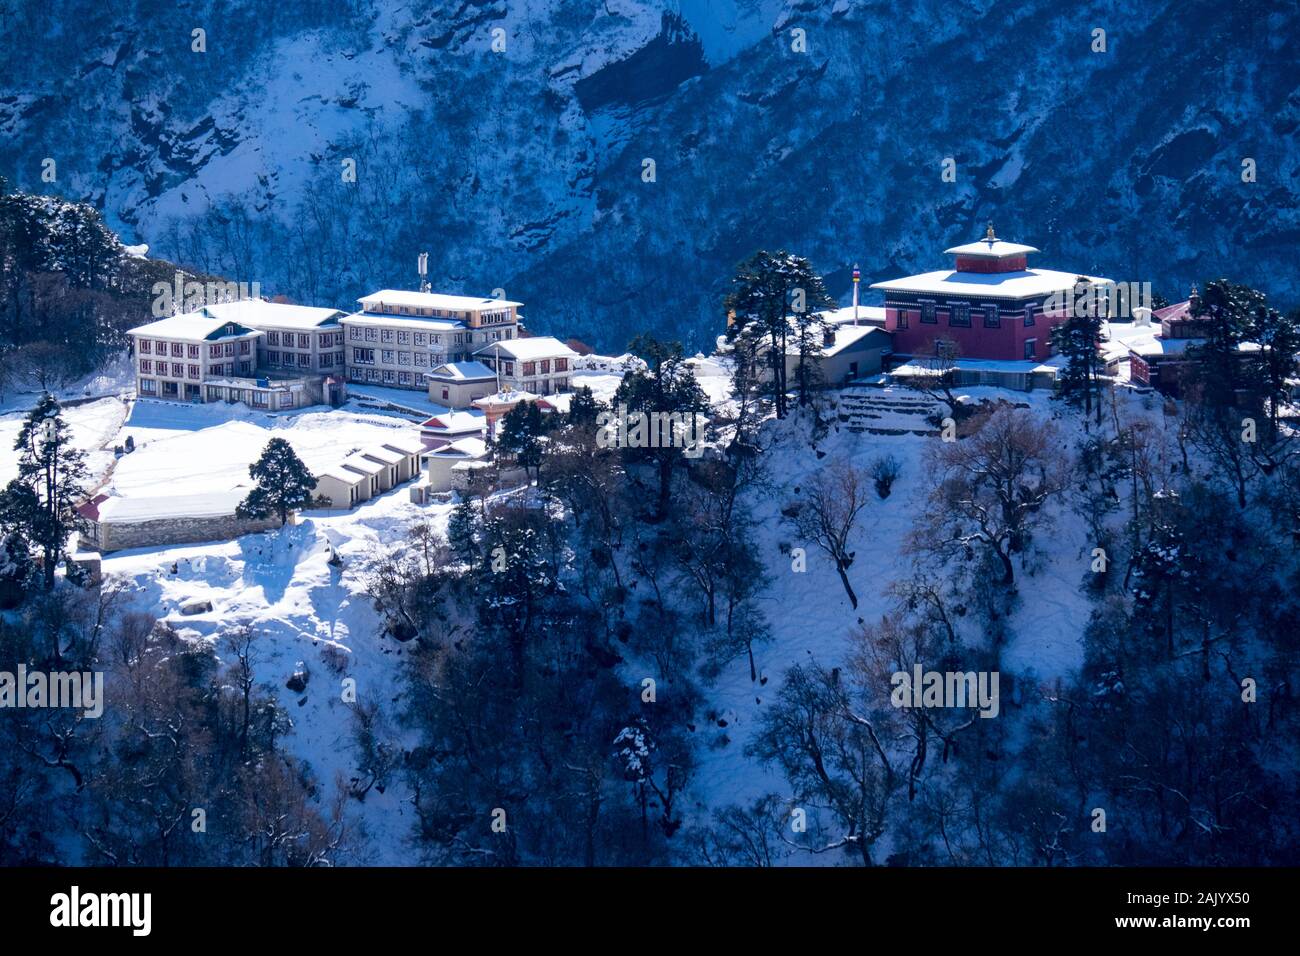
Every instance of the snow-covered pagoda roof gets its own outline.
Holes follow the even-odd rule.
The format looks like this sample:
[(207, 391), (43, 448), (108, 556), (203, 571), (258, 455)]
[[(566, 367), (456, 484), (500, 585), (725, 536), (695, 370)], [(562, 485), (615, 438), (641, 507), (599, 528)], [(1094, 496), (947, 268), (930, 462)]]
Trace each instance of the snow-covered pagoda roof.
[(979, 241), (949, 248), (944, 253), (964, 257), (970, 257), (990, 259), (997, 259), (1013, 257), (1022, 257), (1030, 253), (1040, 252), (1036, 247), (1001, 240), (996, 237), (992, 222), (988, 224), (985, 237)]
[(1031, 246), (1010, 242), (994, 238), (987, 239), (952, 247), (945, 250), (945, 254), (973, 257), (994, 258), (1000, 258), (1025, 255), (1041, 251)]
[[(941, 295), (970, 300), (985, 299), (1024, 299), (1047, 296), (1053, 293), (1074, 289), (1078, 273), (1035, 269), (1020, 270), (1008, 272), (980, 273), (945, 269), (871, 284), (871, 288), (883, 291)], [(1111, 280), (1098, 277), (1083, 276), (1084, 280), (1097, 284), (1109, 284)]]

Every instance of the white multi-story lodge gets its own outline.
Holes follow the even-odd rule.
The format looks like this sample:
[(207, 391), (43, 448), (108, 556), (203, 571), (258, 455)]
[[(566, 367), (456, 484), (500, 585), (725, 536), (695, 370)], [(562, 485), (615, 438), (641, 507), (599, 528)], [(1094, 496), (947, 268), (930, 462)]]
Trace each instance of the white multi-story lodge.
[(425, 374), (443, 365), (470, 362), (476, 349), (518, 336), (518, 311), (522, 304), (502, 299), (394, 290), (382, 290), (360, 299), (361, 311), (340, 318), (346, 339), (345, 359), (348, 378), (351, 382), (422, 390), (426, 388)]
[(296, 408), (322, 403), (340, 404), (345, 394), (344, 361), (339, 311), (249, 299), (206, 306), (194, 311), (165, 318), (128, 330), (132, 339), (138, 396), (189, 402), (243, 402), (252, 407), (271, 410)]
[(254, 408), (291, 409), (319, 403), (340, 404), (346, 393), (346, 382), (426, 391), (431, 401), (453, 408), (469, 408), (475, 399), (507, 389), (541, 396), (568, 391), (578, 354), (556, 338), (521, 336), (520, 303), (501, 299), (393, 290), (383, 290), (359, 299), (361, 310), (355, 313), (249, 299), (211, 305), (131, 329), (139, 396), (189, 402), (243, 402)]

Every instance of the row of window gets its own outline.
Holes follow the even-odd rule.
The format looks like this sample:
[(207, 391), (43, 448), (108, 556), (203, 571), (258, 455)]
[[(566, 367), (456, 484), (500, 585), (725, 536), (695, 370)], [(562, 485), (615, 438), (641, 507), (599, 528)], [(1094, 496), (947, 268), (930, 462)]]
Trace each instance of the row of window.
[[(142, 339), (137, 341), (140, 355), (155, 354), (160, 357), (168, 356), (169, 352), (171, 357), (196, 359), (200, 358), (200, 345)], [(251, 340), (243, 340), (238, 343), (229, 342), (210, 345), (208, 355), (214, 358), (238, 354), (245, 355), (251, 354)]]
[[(381, 364), (411, 366), (426, 368), (430, 366), (430, 358), (429, 353), (387, 350), (379, 350)], [(353, 347), (352, 352), (353, 364), (371, 365), (375, 364), (376, 350), (372, 348), (361, 348)]]
[[(971, 324), (971, 307), (969, 303), (959, 302), (950, 302), (947, 306), (949, 327), (969, 328)], [(998, 305), (981, 305), (983, 328), (1000, 328), (1002, 323)], [(938, 324), (937, 303), (930, 301), (922, 301), (919, 305), (919, 318), (920, 324)], [(916, 309), (900, 309), (896, 313), (896, 329), (909, 329), (910, 316), (918, 313)], [(1023, 323), (1027, 328), (1036, 325), (1035, 312), (1033, 305), (1025, 305)]]
[[(265, 353), (267, 366), (276, 367), (309, 369), (313, 367), (313, 357), (307, 353), (295, 353), (270, 350)], [(319, 355), (318, 367), (324, 369), (339, 367), (344, 365), (344, 352), (324, 352)]]
[[(233, 402), (242, 401), (256, 408), (290, 408), (294, 407), (294, 396), (288, 392), (269, 393), (263, 390), (230, 388), (219, 386), (209, 386), (207, 390), (207, 401), (228, 401)], [(276, 401), (271, 401), (273, 394)]]
[[(139, 359), (139, 371), (141, 375), (150, 375), (167, 376), (177, 379), (188, 379), (197, 381), (203, 377), (201, 366), (196, 364), (170, 363), (161, 360)], [(247, 361), (236, 363), (219, 363), (208, 366), (207, 372), (210, 377), (232, 377), (236, 375), (247, 376), (253, 373), (252, 363)], [(338, 364), (342, 364), (341, 355)]]
[[(521, 363), (521, 377), (550, 374), (552, 370), (557, 373), (569, 371), (568, 359), (563, 357), (550, 360), (529, 361)], [(504, 374), (514, 376), (515, 362), (502, 358), (501, 363)], [(482, 361), (490, 368), (494, 368), (495, 358), (485, 356)]]
[(395, 314), (434, 317), (442, 317), (465, 320), (469, 318), (470, 313), (452, 310), (400, 306), (389, 306), (385, 305), (376, 310), (386, 314)]
[[(266, 345), (271, 346), (290, 348), (295, 347), (302, 349), (309, 349), (312, 345), (312, 337), (310, 333), (298, 333), (270, 331), (266, 335)], [(323, 348), (330, 348), (337, 344), (341, 345), (343, 341), (342, 331), (318, 333), (318, 347)]]
[[(350, 326), (349, 339), (354, 342), (376, 342), (388, 344), (423, 346), (439, 346), (443, 344), (443, 333), (430, 333), (368, 327)], [(465, 345), (474, 343), (473, 332), (446, 332), (446, 343), (456, 345)], [(491, 341), (513, 338), (513, 328), (492, 332)], [(337, 341), (342, 343), (342, 333), (339, 332)]]
[(373, 368), (363, 369), (354, 367), (350, 373), (351, 380), (355, 382), (363, 382), (393, 384), (409, 386), (417, 383), (412, 372), (389, 369), (377, 369)]
[[(387, 314), (448, 318), (468, 322), (473, 314), (469, 311), (449, 310), (429, 308), (384, 305), (377, 309), (366, 309), (369, 311)], [(512, 313), (510, 309), (479, 312), (479, 321), (484, 324), (491, 324), (513, 321)]]

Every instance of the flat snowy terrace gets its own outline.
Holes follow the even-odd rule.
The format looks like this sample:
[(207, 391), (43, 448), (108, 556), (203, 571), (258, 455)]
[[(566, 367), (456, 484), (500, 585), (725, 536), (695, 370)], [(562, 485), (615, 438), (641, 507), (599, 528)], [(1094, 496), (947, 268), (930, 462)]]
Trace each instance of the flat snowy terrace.
[(118, 460), (111, 482), (112, 493), (128, 498), (185, 496), (224, 492), (251, 485), (248, 469), (273, 437), (285, 438), (312, 472), (323, 472), (359, 452), (369, 452), (395, 440), (419, 443), (418, 427), (396, 418), (356, 414), (347, 410), (307, 411), (293, 415), (250, 413), (233, 421), (214, 422), (213, 409), (229, 412), (229, 406), (177, 405), (151, 407), (151, 403), (139, 402), (123, 429), (125, 433), (147, 437), (136, 437), (136, 450)]

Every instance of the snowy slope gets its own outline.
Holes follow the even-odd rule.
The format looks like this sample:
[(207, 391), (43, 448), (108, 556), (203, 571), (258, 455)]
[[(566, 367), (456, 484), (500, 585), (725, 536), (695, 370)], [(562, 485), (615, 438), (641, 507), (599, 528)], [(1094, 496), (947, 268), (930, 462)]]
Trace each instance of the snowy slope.
[[(768, 425), (777, 441), (770, 452), (777, 489), (753, 496), (758, 548), (772, 582), (761, 600), (775, 639), (755, 649), (761, 682), (752, 684), (744, 661), (730, 663), (706, 690), (696, 736), (699, 765), (689, 793), (689, 816), (703, 821), (714, 808), (787, 790), (781, 775), (743, 756), (764, 711), (790, 666), (814, 659), (828, 667), (843, 663), (849, 632), (891, 610), (888, 584), (906, 576), (910, 562), (899, 546), (923, 507), (929, 481), (923, 457), (933, 435), (862, 433), (835, 426), (814, 448), (802, 427), (790, 421)], [(285, 704), (296, 725), (285, 745), (310, 764), (324, 787), (324, 801), (354, 769), (350, 714), (339, 693), (343, 676), (356, 678), (359, 696), (377, 700), (392, 714), (398, 701), (402, 645), (385, 636), (365, 592), (365, 578), (377, 557), (407, 541), (409, 524), (423, 520), (444, 531), (450, 505), (412, 506), (402, 486), (347, 513), (309, 512), (298, 526), (228, 542), (122, 552), (104, 557), (103, 573), (126, 583), (138, 608), (167, 619), (192, 637), (212, 640), (236, 624), (251, 623), (259, 634), (257, 678)], [(121, 432), (135, 434), (140, 448), (119, 463), (112, 480), (122, 493), (145, 494), (162, 489), (194, 491), (238, 480), (269, 434), (280, 434), (307, 454), (328, 435), (345, 443), (413, 426), (400, 418), (341, 411), (272, 416), (241, 410), (231, 422), (228, 407), (140, 403)], [(1013, 636), (1003, 655), (1003, 668), (1048, 684), (1080, 664), (1080, 629), (1090, 609), (1082, 590), (1091, 551), (1081, 520), (1060, 503), (1020, 579), (1023, 598), (1009, 625)], [(841, 459), (864, 465), (885, 452), (902, 462), (902, 473), (888, 499), (871, 499), (851, 544), (858, 556), (848, 574), (861, 602), (853, 612), (831, 563), (810, 547), (806, 573), (794, 573), (788, 552), (794, 536), (779, 514), (816, 470)], [(385, 795), (372, 791), (363, 804), (351, 803), (370, 836), (364, 842), (376, 863), (413, 863), (416, 853), (406, 842), (412, 823), (404, 785), (398, 775)], [(1043, 393), (1012, 393), (978, 387), (969, 391), (970, 400), (1001, 398), (1030, 406), (1042, 417), (1057, 417), (1060, 409)], [(1124, 392), (1123, 415), (1159, 418), (1159, 407), (1148, 399)], [(302, 661), (311, 674), (305, 693), (296, 695), (283, 686)], [(1083, 432), (1076, 415), (1057, 420), (1071, 446)], [(213, 605), (209, 613), (182, 615), (181, 605), (206, 600)], [(343, 655), (347, 670), (335, 674), (325, 659), (331, 648)], [(706, 375), (718, 388), (715, 400), (725, 397), (725, 378)], [(192, 467), (202, 447), (207, 470)], [(328, 564), (332, 552), (342, 559), (341, 569)]]

